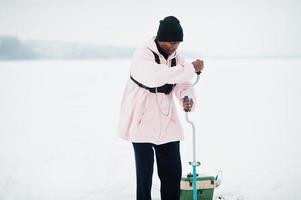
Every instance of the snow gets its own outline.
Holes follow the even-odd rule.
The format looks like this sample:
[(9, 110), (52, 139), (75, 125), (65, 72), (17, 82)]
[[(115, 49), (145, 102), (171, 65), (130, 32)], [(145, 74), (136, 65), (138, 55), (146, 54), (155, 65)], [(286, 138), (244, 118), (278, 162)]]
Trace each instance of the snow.
[[(46, 61), (0, 62), (0, 200), (100, 200), (135, 199), (135, 170), (133, 150), (131, 144), (116, 137), (119, 108), (131, 60), (101, 60), (71, 61)], [(232, 59), (227, 60), (207, 60), (200, 82), (195, 89), (198, 97), (197, 110), (189, 116), (196, 123), (197, 137), (197, 158), (203, 164), (197, 171), (215, 176), (219, 169), (223, 171), (222, 185), (215, 190), (215, 196), (221, 195), (227, 200), (277, 200), (284, 199), (295, 200), (299, 199), (298, 190), (301, 185), (301, 162), (299, 158), (301, 141), (301, 126), (299, 122), (301, 115), (301, 86), (299, 78), (301, 74), (301, 60), (297, 59)], [(190, 166), (186, 163), (191, 160), (191, 128), (185, 122), (184, 114), (178, 105), (179, 112), (186, 135), (186, 140), (181, 143), (183, 173), (190, 172)], [(154, 175), (153, 198), (158, 200), (160, 184), (155, 171)]]

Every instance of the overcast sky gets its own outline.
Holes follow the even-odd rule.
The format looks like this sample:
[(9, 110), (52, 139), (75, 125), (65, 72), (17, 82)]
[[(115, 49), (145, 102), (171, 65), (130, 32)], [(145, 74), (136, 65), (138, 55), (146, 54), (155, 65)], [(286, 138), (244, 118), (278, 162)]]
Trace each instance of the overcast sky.
[(159, 20), (169, 15), (173, 15), (179, 18), (184, 30), (184, 43), (180, 46), (186, 50), (207, 54), (224, 54), (245, 55), (253, 54), (268, 55), (301, 55), (301, 42), (300, 38), (301, 32), (301, 1), (295, 0), (269, 0), (247, 0), (233, 1), (221, 0), (217, 1), (211, 0), (206, 1), (202, 0), (190, 1), (186, 0), (172, 1), (154, 0), (150, 1), (136, 0), (113, 0), (109, 1), (97, 0), (0, 0), (0, 35), (15, 35), (27, 39), (39, 39), (105, 44), (136, 47), (142, 44), (156, 33), (159, 24)]

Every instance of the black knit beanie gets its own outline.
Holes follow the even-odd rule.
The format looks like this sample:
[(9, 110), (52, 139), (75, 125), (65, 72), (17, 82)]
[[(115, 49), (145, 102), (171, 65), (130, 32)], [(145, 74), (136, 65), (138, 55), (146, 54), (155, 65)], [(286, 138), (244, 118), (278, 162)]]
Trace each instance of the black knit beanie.
[(156, 38), (158, 41), (167, 42), (172, 42), (183, 41), (183, 30), (178, 19), (176, 17), (172, 16), (167, 16), (169, 17), (166, 17), (162, 20), (160, 20), (160, 24), (158, 30)]

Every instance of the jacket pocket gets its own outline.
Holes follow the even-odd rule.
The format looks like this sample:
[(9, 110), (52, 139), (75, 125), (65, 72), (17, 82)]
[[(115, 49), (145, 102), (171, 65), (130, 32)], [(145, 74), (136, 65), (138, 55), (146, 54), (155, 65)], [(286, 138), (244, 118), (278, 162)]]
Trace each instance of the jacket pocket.
[(140, 134), (147, 136), (147, 138), (156, 138), (159, 136), (160, 132), (160, 116), (158, 116), (158, 112), (152, 107), (146, 107), (143, 112), (140, 118), (138, 123), (138, 127)]

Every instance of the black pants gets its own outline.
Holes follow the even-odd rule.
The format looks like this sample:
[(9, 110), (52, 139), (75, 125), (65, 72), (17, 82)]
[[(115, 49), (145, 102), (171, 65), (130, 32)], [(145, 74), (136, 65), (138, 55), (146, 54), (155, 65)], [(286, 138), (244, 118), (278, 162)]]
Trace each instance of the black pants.
[(161, 193), (161, 200), (179, 200), (180, 196), (180, 184), (182, 172), (180, 152), (180, 142), (179, 141), (175, 142), (172, 142), (160, 145), (157, 145), (149, 143), (133, 143), (134, 150), (135, 154), (136, 170), (137, 188), (137, 200), (151, 200), (151, 191), (153, 170), (154, 160), (154, 150), (155, 150), (157, 165), (158, 176), (159, 176), (161, 183), (160, 191)]

